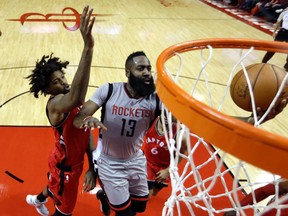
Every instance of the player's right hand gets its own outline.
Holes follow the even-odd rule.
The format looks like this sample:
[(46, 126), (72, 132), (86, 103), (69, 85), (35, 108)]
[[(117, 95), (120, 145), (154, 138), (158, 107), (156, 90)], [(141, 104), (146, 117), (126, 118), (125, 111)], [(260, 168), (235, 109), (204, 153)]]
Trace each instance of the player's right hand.
[[(275, 107), (273, 107), (266, 117), (263, 122), (265, 122), (274, 118), (280, 113), (282, 112), (287, 105), (288, 100), (287, 98), (283, 98), (280, 103)], [(258, 106), (256, 110), (257, 114), (257, 118), (259, 119), (266, 113), (259, 107)], [(251, 124), (254, 124), (255, 120), (254, 122), (253, 114), (248, 118), (247, 122)]]
[(107, 129), (102, 123), (102, 122), (98, 120), (98, 119), (91, 116), (86, 116), (88, 117), (84, 118), (82, 125), (81, 124), (80, 128), (84, 128), (86, 131), (87, 129), (94, 130), (96, 128), (100, 128), (106, 131)]
[(81, 15), (80, 22), (80, 28), (81, 34), (83, 38), (85, 45), (89, 47), (94, 47), (94, 39), (92, 33), (91, 35), (92, 30), (95, 20), (95, 16), (91, 19), (92, 14), (93, 10), (94, 9), (90, 9), (89, 11), (89, 6), (85, 6)]

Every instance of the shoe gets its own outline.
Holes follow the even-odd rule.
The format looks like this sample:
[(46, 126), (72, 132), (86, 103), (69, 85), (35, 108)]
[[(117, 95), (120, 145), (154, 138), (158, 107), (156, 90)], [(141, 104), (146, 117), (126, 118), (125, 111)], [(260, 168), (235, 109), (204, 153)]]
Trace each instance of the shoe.
[(100, 199), (100, 209), (102, 213), (106, 216), (110, 216), (110, 207), (107, 200), (107, 196), (106, 195), (102, 189), (101, 189), (97, 192), (96, 196), (99, 201)]
[(34, 206), (39, 214), (44, 216), (48, 216), (49, 214), (49, 212), (47, 208), (44, 204), (45, 203), (49, 200), (47, 198), (44, 202), (40, 202), (37, 198), (37, 195), (27, 195), (26, 198), (26, 202), (30, 205)]

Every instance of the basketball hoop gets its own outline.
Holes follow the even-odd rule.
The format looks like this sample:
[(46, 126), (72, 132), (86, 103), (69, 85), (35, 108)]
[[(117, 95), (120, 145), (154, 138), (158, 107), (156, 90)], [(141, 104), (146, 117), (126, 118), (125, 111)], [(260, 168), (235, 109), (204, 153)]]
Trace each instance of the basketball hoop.
[[(251, 210), (254, 215), (260, 215), (270, 210), (272, 207), (264, 205), (260, 206), (256, 203), (252, 206), (242, 206), (238, 203), (244, 195), (260, 185), (266, 183), (274, 183), (276, 188), (280, 180), (278, 175), (288, 179), (288, 174), (286, 166), (288, 155), (288, 138), (259, 128), (261, 121), (256, 120), (255, 127), (224, 113), (222, 109), (224, 102), (228, 100), (226, 96), (233, 76), (239, 67), (245, 67), (250, 60), (251, 64), (258, 52), (268, 51), (288, 54), (288, 43), (245, 39), (217, 39), (213, 38), (186, 42), (174, 45), (164, 50), (159, 56), (157, 62), (157, 69), (156, 86), (157, 92), (164, 105), (164, 112), (170, 113), (178, 119), (178, 136), (174, 143), (169, 136), (169, 127), (166, 128), (167, 140), (171, 144), (169, 147), (171, 159), (170, 170), (172, 193), (163, 210), (163, 215), (173, 215), (175, 204), (178, 215), (181, 215), (181, 202), (185, 205), (191, 215), (199, 215), (195, 209), (199, 209), (211, 215), (222, 214), (228, 210), (235, 209), (242, 214), (246, 215), (245, 210)], [(212, 63), (216, 68), (218, 62), (220, 68), (230, 67), (222, 96), (218, 102), (218, 107), (214, 108), (215, 100), (211, 95), (213, 80), (209, 75)], [(258, 181), (252, 178), (246, 169), (247, 165), (255, 166), (272, 174), (270, 179)], [(203, 148), (208, 155), (206, 160), (199, 163), (194, 161), (198, 148)], [(179, 77), (187, 75), (187, 71), (194, 74), (195, 79), (194, 84), (189, 87)], [(188, 144), (188, 156), (179, 155), (178, 146), (184, 138)], [(200, 170), (208, 164), (212, 162), (215, 172), (204, 178)], [(237, 61), (234, 54), (221, 61), (217, 52), (221, 55), (226, 52), (235, 52), (239, 55)], [(232, 156), (237, 161), (226, 169), (222, 169), (227, 165), (225, 159)], [(211, 192), (218, 181), (225, 192), (215, 193)], [(229, 184), (222, 177), (228, 173), (233, 173), (233, 183)], [(226, 204), (217, 206), (216, 198), (227, 199)], [(197, 99), (197, 92), (205, 91), (200, 96), (206, 95), (203, 101)], [(287, 196), (277, 199), (279, 208), (288, 208), (280, 205)], [(177, 161), (180, 157), (183, 158), (181, 171), (179, 168)], [(193, 178), (191, 185), (185, 181), (189, 178)], [(253, 109), (254, 117), (258, 114)], [(233, 61), (228, 62), (231, 56)], [(177, 148), (172, 147), (177, 143)], [(168, 118), (171, 124), (172, 118)], [(269, 161), (266, 160), (269, 155)]]

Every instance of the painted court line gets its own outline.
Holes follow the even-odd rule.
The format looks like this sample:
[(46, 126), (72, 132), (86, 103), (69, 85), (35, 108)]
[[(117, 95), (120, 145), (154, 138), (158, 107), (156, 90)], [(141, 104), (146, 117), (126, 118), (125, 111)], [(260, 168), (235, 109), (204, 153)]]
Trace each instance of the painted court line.
[(213, 0), (202, 0), (202, 2), (206, 3), (206, 4), (219, 10), (243, 22), (264, 32), (272, 36), (274, 28), (273, 23), (268, 22), (263, 19), (258, 17), (252, 16), (247, 12), (243, 10), (236, 8), (235, 7), (235, 6), (228, 5), (221, 1)]

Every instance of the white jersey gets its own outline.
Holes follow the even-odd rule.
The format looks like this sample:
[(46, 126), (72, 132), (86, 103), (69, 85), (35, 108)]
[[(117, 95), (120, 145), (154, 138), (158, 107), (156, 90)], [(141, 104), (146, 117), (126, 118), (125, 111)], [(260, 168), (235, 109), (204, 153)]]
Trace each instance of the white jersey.
[(287, 30), (288, 30), (288, 9), (285, 9), (279, 16), (277, 21), (280, 22), (281, 22), (282, 19), (282, 22), (281, 27)]
[[(116, 159), (125, 160), (131, 158), (138, 152), (142, 145), (144, 136), (151, 123), (155, 117), (156, 107), (157, 107), (156, 92), (147, 97), (143, 97), (136, 99), (131, 97), (126, 87), (126, 83), (120, 82), (122, 83), (113, 83), (113, 91), (105, 106), (105, 112), (102, 111), (103, 124), (107, 127), (107, 131), (101, 131), (102, 141), (103, 146), (102, 150), (102, 154)], [(95, 92), (90, 99), (100, 107), (102, 106), (107, 99), (108, 89), (109, 84), (107, 83), (99, 87)], [(159, 102), (159, 110), (161, 105)]]

